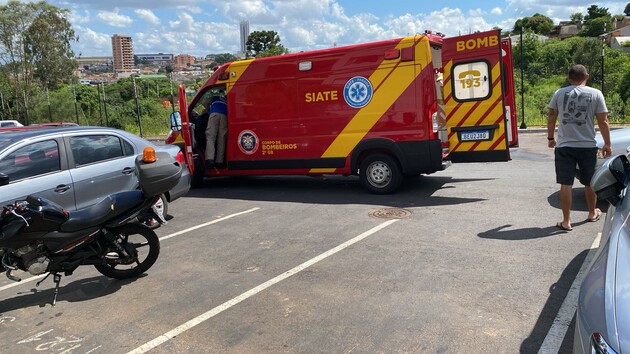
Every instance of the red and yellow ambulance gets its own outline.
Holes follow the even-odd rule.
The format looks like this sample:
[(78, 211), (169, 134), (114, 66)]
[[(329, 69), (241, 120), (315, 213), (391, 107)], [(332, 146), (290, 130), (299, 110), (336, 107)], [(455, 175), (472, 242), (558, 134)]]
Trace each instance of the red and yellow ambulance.
[[(484, 32), (450, 38), (429, 32), (404, 38), (227, 63), (217, 68), (188, 106), (180, 86), (182, 134), (189, 166), (194, 169), (194, 186), (202, 183), (204, 177), (246, 175), (358, 175), (363, 185), (373, 193), (391, 193), (401, 185), (404, 177), (432, 173), (444, 169), (452, 162), (477, 162), (506, 161), (510, 160), (509, 147), (517, 144), (510, 39), (501, 39), (499, 30)], [(204, 167), (204, 151), (199, 148), (204, 132), (196, 132), (190, 119), (198, 115), (212, 96), (225, 95), (228, 108), (228, 131), (225, 168)]]

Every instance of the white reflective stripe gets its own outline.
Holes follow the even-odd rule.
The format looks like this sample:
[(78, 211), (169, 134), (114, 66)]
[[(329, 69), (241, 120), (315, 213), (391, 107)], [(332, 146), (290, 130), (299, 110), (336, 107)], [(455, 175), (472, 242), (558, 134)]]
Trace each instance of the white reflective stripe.
[(188, 153), (192, 153), (192, 147), (191, 146), (187, 146), (187, 151)]

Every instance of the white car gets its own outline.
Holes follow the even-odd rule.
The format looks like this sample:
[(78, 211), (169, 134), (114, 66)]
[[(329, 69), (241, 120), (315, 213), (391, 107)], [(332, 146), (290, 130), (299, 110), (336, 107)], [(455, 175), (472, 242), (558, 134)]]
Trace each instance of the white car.
[(16, 120), (0, 120), (0, 128), (5, 128), (22, 127), (23, 125)]

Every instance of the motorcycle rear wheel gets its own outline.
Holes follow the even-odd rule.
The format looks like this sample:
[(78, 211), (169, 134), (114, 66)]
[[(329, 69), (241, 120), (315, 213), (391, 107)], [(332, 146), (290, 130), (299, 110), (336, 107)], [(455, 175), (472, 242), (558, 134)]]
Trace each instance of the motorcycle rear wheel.
[[(120, 244), (120, 246), (130, 253), (133, 259), (120, 254), (113, 246), (108, 247), (106, 252), (108, 259), (106, 264), (95, 265), (95, 268), (102, 274), (108, 277), (118, 279), (126, 279), (136, 277), (148, 270), (155, 262), (158, 258), (160, 247), (159, 239), (155, 232), (146, 226), (141, 224), (127, 224), (118, 228), (111, 230)], [(128, 258), (129, 261), (120, 264), (120, 259)], [(113, 254), (118, 254), (118, 258)]]

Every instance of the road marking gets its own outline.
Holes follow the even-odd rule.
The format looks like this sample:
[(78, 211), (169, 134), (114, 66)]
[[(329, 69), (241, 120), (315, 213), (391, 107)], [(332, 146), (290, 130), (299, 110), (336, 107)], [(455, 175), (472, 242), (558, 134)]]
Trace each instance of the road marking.
[(47, 275), (43, 274), (41, 275), (34, 276), (24, 279), (23, 279), (19, 282), (10, 283), (10, 284), (0, 287), (0, 292), (11, 288), (22, 284), (36, 280), (42, 278), (46, 276)]
[[(202, 224), (177, 232), (161, 237), (160, 241), (180, 235), (188, 232), (226, 220), (231, 218), (253, 212), (260, 209), (259, 207), (255, 207), (244, 211), (233, 214)], [(46, 273), (41, 275), (33, 276), (23, 279), (19, 282), (11, 283), (0, 287), (0, 292), (7, 290), (16, 286), (40, 279), (46, 276)]]
[(248, 210), (241, 212), (233, 214), (217, 219), (211, 221), (203, 224), (197, 225), (181, 231), (170, 234), (159, 238), (160, 241), (180, 235), (197, 229), (217, 223), (228, 219), (255, 211), (260, 209), (259, 207), (255, 207)]
[(601, 241), (601, 233), (598, 233), (570, 289), (565, 298), (555, 319), (538, 352), (539, 354), (558, 353), (567, 331), (576, 312), (579, 293), (579, 289), (586, 271), (592, 262)]
[(325, 259), (364, 239), (373, 234), (398, 221), (398, 219), (393, 219), (385, 222), (313, 258), (273, 278), (210, 310), (159, 336), (152, 340), (127, 353), (130, 354), (137, 354), (144, 353), (155, 348), (186, 331), (206, 321), (224, 311), (291, 276), (296, 274)]

